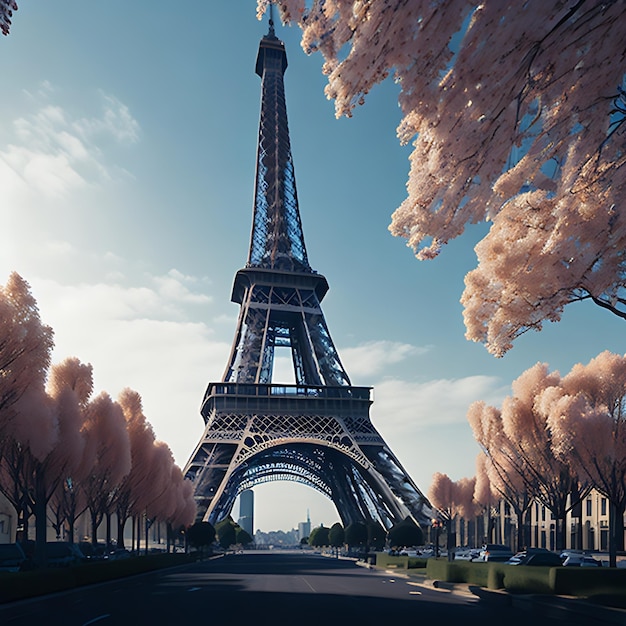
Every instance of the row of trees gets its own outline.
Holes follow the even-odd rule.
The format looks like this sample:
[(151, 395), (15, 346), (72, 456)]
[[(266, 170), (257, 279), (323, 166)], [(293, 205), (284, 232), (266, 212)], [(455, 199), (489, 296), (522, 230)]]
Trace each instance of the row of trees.
[(0, 287), (0, 490), (16, 509), (23, 536), (27, 538), (29, 518), (34, 515), (38, 554), (42, 556), (49, 514), (58, 535), (66, 527), (72, 542), (76, 519), (84, 513), (90, 514), (93, 543), (103, 520), (107, 519), (107, 541), (111, 540), (111, 518), (117, 518), (117, 546), (124, 547), (124, 527), (131, 517), (142, 515), (147, 519), (167, 522), (172, 527), (187, 526), (193, 522), (196, 512), (192, 486), (175, 463), (169, 447), (155, 438), (154, 431), (143, 413), (140, 394), (130, 389), (124, 389), (115, 401), (105, 391), (94, 396), (92, 366), (72, 357), (52, 367), (53, 330), (41, 322), (37, 306), (27, 283), (16, 273), (12, 273), (5, 287)]
[(577, 363), (565, 377), (549, 370), (547, 364), (539, 363), (526, 371), (512, 383), (513, 394), (505, 399), (499, 408), (475, 401), (468, 410), (468, 419), (482, 452), (478, 457), (476, 478), (453, 482), (444, 474), (435, 474), (428, 495), (443, 520), (450, 522), (457, 517), (468, 519), (497, 500), (504, 499), (510, 506), (518, 518), (518, 546), (530, 544), (528, 517), (532, 502), (539, 502), (551, 512), (556, 524), (556, 547), (564, 548), (566, 516), (594, 489), (607, 498), (609, 505), (609, 542), (610, 564), (615, 566), (616, 550), (624, 550), (624, 516), (626, 506), (626, 357), (605, 351), (585, 365)]
[(322, 525), (313, 529), (308, 539), (308, 544), (314, 547), (330, 547), (338, 549), (346, 545), (350, 548), (363, 548), (367, 550), (380, 550), (387, 544), (393, 547), (398, 547), (422, 545), (424, 541), (423, 531), (409, 517), (386, 531), (378, 521), (354, 522), (344, 528), (338, 521), (329, 528)]
[(209, 547), (216, 541), (223, 549), (227, 549), (234, 545), (245, 546), (250, 545), (254, 541), (250, 534), (229, 516), (219, 522), (214, 526), (208, 522), (196, 522), (187, 529), (187, 542), (192, 546), (203, 550)]

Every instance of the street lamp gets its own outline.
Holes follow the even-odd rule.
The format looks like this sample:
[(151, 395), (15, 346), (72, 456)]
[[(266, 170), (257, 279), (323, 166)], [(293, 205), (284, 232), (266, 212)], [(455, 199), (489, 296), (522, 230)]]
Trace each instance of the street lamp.
[(440, 530), (443, 524), (440, 520), (436, 519), (431, 519), (432, 526), (435, 530), (435, 557), (439, 558), (439, 540)]

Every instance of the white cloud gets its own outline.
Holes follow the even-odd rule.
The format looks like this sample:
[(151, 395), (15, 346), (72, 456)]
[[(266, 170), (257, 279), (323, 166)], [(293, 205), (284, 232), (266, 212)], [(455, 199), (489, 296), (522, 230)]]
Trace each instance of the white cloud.
[(490, 404), (500, 404), (506, 392), (498, 378), (487, 376), (476, 375), (459, 379), (439, 379), (420, 382), (413, 382), (397, 379), (381, 381), (374, 386), (375, 400), (372, 409), (373, 421), (385, 424), (385, 428), (402, 431), (419, 429), (431, 425), (456, 424), (466, 422), (467, 407), (475, 400), (483, 400)]
[[(124, 387), (132, 387), (143, 397), (145, 415), (154, 427), (158, 437), (169, 444), (178, 463), (183, 466), (199, 439), (203, 426), (199, 411), (203, 392), (209, 380), (220, 379), (231, 345), (214, 337), (213, 330), (205, 324), (188, 322), (174, 291), (164, 293), (150, 286), (151, 282), (157, 284), (162, 277), (155, 277), (144, 285), (125, 287), (119, 284), (96, 284), (66, 285), (51, 280), (35, 279), (30, 281), (33, 294), (37, 300), (42, 320), (55, 330), (55, 348), (52, 362), (59, 362), (72, 355), (93, 365), (96, 392), (105, 391), (115, 398)], [(197, 298), (193, 302), (201, 304), (208, 300), (207, 296), (196, 294)]]
[(0, 179), (2, 183), (4, 200), (17, 211), (25, 199), (32, 203), (38, 196), (45, 198), (56, 198), (70, 194), (75, 189), (109, 180), (116, 168), (111, 168), (104, 159), (100, 143), (111, 137), (116, 143), (129, 144), (139, 141), (140, 127), (126, 106), (114, 97), (101, 93), (102, 113), (98, 115), (74, 119), (61, 107), (47, 102), (53, 91), (49, 84), (35, 95), (28, 94), (36, 110), (13, 121), (14, 138), (12, 143), (0, 150)]
[(439, 379), (414, 382), (397, 379), (382, 381), (374, 386), (374, 402), (371, 409), (372, 422), (405, 469), (424, 493), (428, 490), (434, 472), (439, 471), (447, 474), (454, 480), (475, 475), (475, 463), (479, 448), (475, 442), (466, 416), (469, 405), (476, 400), (483, 400), (489, 404), (500, 405), (504, 397), (510, 393), (510, 387), (503, 384), (499, 378), (477, 375), (456, 379)]
[(75, 122), (73, 126), (83, 137), (90, 138), (100, 135), (107, 135), (115, 138), (119, 143), (132, 144), (139, 141), (141, 128), (139, 124), (132, 115), (128, 107), (115, 97), (100, 91), (100, 95), (102, 103), (102, 117), (83, 118)]
[(205, 303), (211, 300), (205, 293), (195, 293), (190, 290), (188, 285), (193, 286), (199, 282), (196, 277), (186, 276), (174, 269), (171, 269), (166, 276), (154, 277), (153, 281), (157, 287), (159, 293), (166, 298), (180, 302), (191, 303)]
[(353, 380), (370, 378), (386, 371), (390, 366), (395, 365), (411, 357), (422, 355), (428, 352), (428, 348), (415, 346), (404, 343), (381, 340), (363, 344), (356, 347), (344, 348), (340, 350), (340, 357), (344, 366)]

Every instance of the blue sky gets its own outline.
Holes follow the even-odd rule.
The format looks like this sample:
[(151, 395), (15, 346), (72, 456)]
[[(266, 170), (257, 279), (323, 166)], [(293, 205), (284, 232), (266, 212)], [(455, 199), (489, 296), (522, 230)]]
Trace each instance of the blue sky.
[[(9, 37), (1, 37), (0, 136), (0, 283), (15, 269), (30, 283), (43, 320), (55, 329), (55, 363), (71, 355), (93, 364), (97, 392), (105, 390), (115, 397), (126, 385), (138, 391), (158, 438), (168, 442), (179, 465), (184, 466), (204, 430), (199, 408), (207, 382), (221, 379), (234, 335), (238, 306), (230, 302), (232, 279), (246, 261), (250, 234), (260, 87), (254, 68), (258, 43), (268, 26), (256, 20), (254, 0), (223, 2), (94, 2), (22, 0)], [(404, 199), (410, 147), (400, 147), (394, 132), (400, 118), (396, 86), (391, 80), (374, 90), (352, 119), (335, 120), (333, 104), (325, 99), (320, 57), (303, 55), (297, 28), (276, 27), (278, 36), (285, 41), (289, 62), (285, 79), (289, 120), (301, 213), (310, 264), (327, 278), (331, 288), (322, 305), (334, 341), (354, 384), (374, 386), (373, 422), (424, 493), (437, 470), (455, 479), (474, 475), (477, 449), (465, 417), (468, 405), (479, 398), (498, 405), (518, 375), (539, 360), (564, 373), (606, 349), (626, 353), (625, 323), (590, 304), (570, 305), (561, 322), (522, 337), (507, 356), (496, 360), (480, 345), (465, 341), (460, 298), (465, 273), (475, 265), (474, 244), (487, 227), (476, 225), (432, 262), (418, 262), (402, 240), (393, 238), (387, 231), (391, 213)], [(310, 512), (313, 525), (329, 525), (338, 519), (332, 503), (310, 489), (291, 483), (273, 483), (256, 488), (256, 529), (291, 529)]]

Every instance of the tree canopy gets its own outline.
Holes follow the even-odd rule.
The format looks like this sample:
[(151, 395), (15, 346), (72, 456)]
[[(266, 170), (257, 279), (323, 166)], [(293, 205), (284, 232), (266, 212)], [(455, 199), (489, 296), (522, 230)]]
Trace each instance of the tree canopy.
[(187, 537), (190, 544), (195, 547), (202, 548), (210, 545), (214, 542), (216, 535), (215, 528), (208, 522), (196, 522), (187, 529)]
[(323, 526), (312, 529), (309, 538), (309, 544), (313, 547), (323, 547), (329, 545), (329, 529)]
[(335, 522), (331, 527), (328, 534), (329, 540), (329, 544), (331, 547), (338, 548), (344, 545), (345, 532), (341, 523)]
[(237, 524), (236, 529), (236, 543), (241, 545), (246, 546), (253, 543), (254, 541), (253, 537), (243, 528)]
[(142, 514), (178, 526), (191, 524), (197, 512), (190, 480), (185, 480), (167, 444), (155, 440), (154, 432), (143, 414), (139, 394), (127, 388), (114, 401), (105, 391), (93, 397), (93, 367), (72, 357), (50, 367), (50, 357), (53, 346), (53, 330), (41, 322), (36, 302), (27, 283), (14, 272), (5, 286), (0, 286), (0, 489), (17, 511), (24, 536), (28, 536), (27, 524), (31, 514), (35, 517), (38, 558), (43, 555), (48, 511), (57, 532), (66, 524), (69, 529), (69, 537), (72, 542), (76, 518), (89, 509), (92, 519), (92, 540), (95, 541), (97, 528), (105, 516), (117, 511), (121, 528), (130, 515)]
[(626, 507), (626, 433), (623, 427), (623, 418), (626, 411), (626, 357), (604, 351), (585, 365), (577, 363), (566, 376), (549, 371), (547, 365), (539, 363), (522, 374), (513, 384), (513, 395), (504, 399), (501, 410), (478, 401), (470, 406), (468, 418), (476, 439), (486, 455), (486, 471), (498, 492), (514, 505), (515, 500), (510, 498), (515, 491), (524, 491), (545, 505), (557, 518), (557, 546), (563, 547), (563, 533), (566, 511), (578, 503), (589, 489), (594, 488), (606, 497), (612, 506), (610, 537), (611, 564), (615, 565), (615, 550), (623, 548), (623, 518)]
[(226, 550), (232, 545), (236, 544), (237, 540), (235, 523), (229, 516), (216, 524), (215, 526), (218, 542), (222, 548)]
[(368, 533), (366, 525), (362, 522), (353, 522), (346, 527), (345, 532), (345, 543), (351, 548), (363, 546), (367, 544), (368, 538)]
[(423, 545), (424, 541), (423, 533), (420, 527), (418, 527), (412, 519), (408, 518), (393, 526), (388, 533), (388, 541), (391, 546), (400, 547)]
[(369, 520), (366, 522), (367, 536), (367, 541), (369, 548), (376, 550), (381, 550), (384, 546), (387, 536), (387, 532), (383, 527), (379, 521)]
[[(325, 95), (335, 101), (336, 116), (351, 116), (374, 86), (392, 75), (399, 87), (399, 103), (403, 116), (397, 130), (401, 144), (413, 143), (406, 199), (393, 214), (389, 231), (405, 239), (419, 259), (434, 259), (448, 241), (461, 235), (469, 223), (490, 222), (489, 232), (476, 246), (478, 266), (467, 274), (462, 298), (467, 338), (484, 344), (493, 355), (502, 356), (521, 333), (559, 319), (566, 304), (587, 299), (626, 319), (626, 267), (622, 256), (626, 245), (626, 217), (621, 210), (626, 190), (624, 47), (625, 4), (617, 0), (595, 3), (578, 0), (531, 0), (524, 2), (449, 0), (445, 2), (390, 0), (367, 2), (360, 0), (278, 0), (283, 21), (297, 23), (302, 30), (302, 46), (306, 53), (320, 52), (324, 58), (323, 72), (329, 77)], [(259, 17), (267, 7), (270, 0), (258, 0)]]

